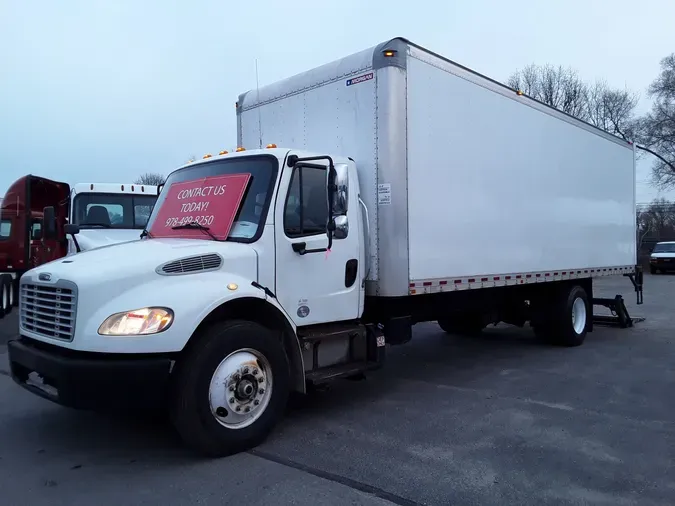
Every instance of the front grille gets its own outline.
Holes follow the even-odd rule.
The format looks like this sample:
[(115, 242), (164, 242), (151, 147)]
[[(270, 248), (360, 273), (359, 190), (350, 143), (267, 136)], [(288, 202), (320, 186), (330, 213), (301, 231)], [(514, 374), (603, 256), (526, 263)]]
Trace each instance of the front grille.
[(183, 274), (207, 271), (216, 270), (220, 268), (222, 264), (222, 257), (217, 253), (208, 254), (188, 257), (172, 261), (161, 266), (157, 269), (157, 273), (169, 275)]
[(62, 281), (55, 284), (39, 284), (27, 282), (21, 284), (20, 315), (20, 328), (37, 334), (46, 337), (69, 341), (73, 339), (74, 335), (77, 304), (77, 290), (73, 283)]

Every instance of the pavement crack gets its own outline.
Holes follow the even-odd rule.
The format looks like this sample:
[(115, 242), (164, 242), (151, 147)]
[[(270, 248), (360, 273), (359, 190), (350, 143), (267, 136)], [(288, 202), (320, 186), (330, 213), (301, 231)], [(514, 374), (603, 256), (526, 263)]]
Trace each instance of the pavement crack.
[(376, 487), (339, 475), (325, 471), (303, 464), (291, 460), (283, 457), (254, 449), (248, 451), (249, 454), (284, 466), (299, 470), (320, 478), (334, 482), (364, 493), (369, 494), (389, 502), (398, 506), (424, 506), (424, 504), (397, 495)]

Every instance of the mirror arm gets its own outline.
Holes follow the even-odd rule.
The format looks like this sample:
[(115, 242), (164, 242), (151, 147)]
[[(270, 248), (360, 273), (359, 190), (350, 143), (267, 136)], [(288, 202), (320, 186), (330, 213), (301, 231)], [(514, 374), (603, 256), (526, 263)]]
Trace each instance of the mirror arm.
[(78, 252), (78, 253), (82, 251), (75, 235), (76, 234), (71, 234), (71, 235), (73, 239), (74, 244), (76, 248), (76, 252)]

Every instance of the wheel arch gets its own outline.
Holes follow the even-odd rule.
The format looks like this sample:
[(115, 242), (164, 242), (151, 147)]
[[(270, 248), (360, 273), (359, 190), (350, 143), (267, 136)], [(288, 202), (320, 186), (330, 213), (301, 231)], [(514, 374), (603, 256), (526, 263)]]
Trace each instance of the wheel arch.
[(220, 321), (225, 321), (229, 319), (241, 319), (257, 323), (274, 332), (278, 332), (289, 361), (292, 389), (305, 394), (306, 388), (303, 359), (299, 341), (293, 327), (280, 308), (263, 298), (246, 296), (227, 301), (213, 309), (199, 324), (186, 344), (183, 351), (195, 345), (202, 330)]

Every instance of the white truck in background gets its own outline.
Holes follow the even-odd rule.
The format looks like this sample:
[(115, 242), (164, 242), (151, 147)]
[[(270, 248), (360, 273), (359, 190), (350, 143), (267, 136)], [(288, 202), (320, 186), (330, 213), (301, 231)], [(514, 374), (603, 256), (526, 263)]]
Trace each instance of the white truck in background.
[(155, 186), (123, 183), (79, 183), (71, 186), (63, 182), (53, 181), (43, 177), (27, 175), (12, 183), (6, 193), (0, 208), (0, 319), (11, 312), (13, 306), (18, 304), (19, 279), (24, 272), (34, 267), (77, 252), (136, 239), (145, 227), (158, 195), (159, 187)]
[[(633, 146), (403, 39), (393, 40), (241, 96), (237, 104), (238, 152), (209, 156), (171, 172), (149, 220), (145, 239), (86, 252), (30, 270), (21, 280), (20, 338), (7, 343), (12, 375), (20, 386), (63, 405), (85, 409), (169, 408), (170, 419), (188, 445), (208, 455), (223, 456), (258, 445), (282, 416), (289, 391), (305, 392), (308, 385), (358, 375), (382, 365), (387, 346), (409, 342), (415, 323), (434, 320), (447, 332), (474, 333), (494, 322), (533, 326), (538, 337), (565, 346), (579, 346), (592, 329), (593, 281), (598, 277), (628, 275), (641, 295), (641, 271), (636, 268), (635, 161)], [(60, 296), (61, 314), (43, 308), (42, 299)]]

